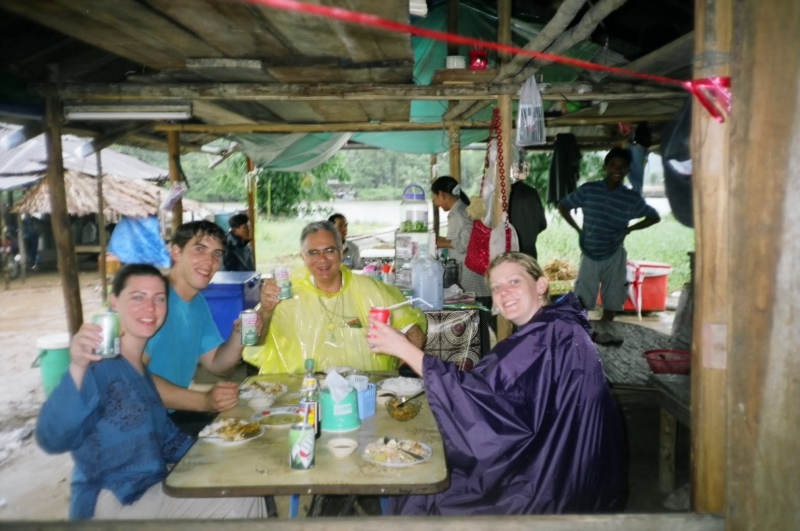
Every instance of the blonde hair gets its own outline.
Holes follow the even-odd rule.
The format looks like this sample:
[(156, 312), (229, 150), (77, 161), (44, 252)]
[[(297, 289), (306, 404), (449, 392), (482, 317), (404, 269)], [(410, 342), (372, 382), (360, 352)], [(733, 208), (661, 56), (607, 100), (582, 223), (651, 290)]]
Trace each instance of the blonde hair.
[[(522, 266), (529, 275), (536, 281), (545, 276), (543, 269), (535, 259), (529, 255), (519, 252), (512, 251), (503, 253), (492, 259), (489, 266), (485, 277), (488, 285), (491, 271), (502, 263), (513, 263)], [(547, 291), (543, 294), (545, 301), (549, 301), (549, 285)]]

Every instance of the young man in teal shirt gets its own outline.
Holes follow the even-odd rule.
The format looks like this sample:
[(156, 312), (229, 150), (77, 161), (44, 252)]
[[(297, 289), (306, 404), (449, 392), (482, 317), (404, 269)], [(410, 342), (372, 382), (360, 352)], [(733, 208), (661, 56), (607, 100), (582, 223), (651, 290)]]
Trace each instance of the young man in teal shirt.
[[(170, 252), (173, 266), (169, 273), (168, 313), (164, 325), (147, 343), (144, 359), (154, 376), (154, 380), (165, 407), (175, 410), (217, 412), (232, 408), (238, 403), (238, 383), (220, 382), (207, 392), (188, 390), (198, 363), (214, 375), (224, 375), (241, 361), (243, 348), (240, 339), (238, 319), (229, 338), (225, 340), (221, 337), (205, 300), (199, 292), (207, 287), (215, 273), (219, 270), (224, 251), (225, 233), (216, 224), (206, 221), (195, 221), (181, 225), (175, 234)], [(262, 325), (259, 318), (258, 329), (260, 335)]]

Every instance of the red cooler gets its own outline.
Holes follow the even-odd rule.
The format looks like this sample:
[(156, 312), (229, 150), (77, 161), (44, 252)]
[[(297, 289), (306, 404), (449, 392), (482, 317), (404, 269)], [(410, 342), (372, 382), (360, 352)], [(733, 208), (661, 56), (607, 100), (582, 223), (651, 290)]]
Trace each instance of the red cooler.
[[(668, 264), (645, 261), (631, 261), (627, 262), (627, 271), (629, 283), (628, 298), (623, 306), (623, 311), (636, 312), (635, 302), (641, 297), (641, 312), (647, 312), (665, 311), (668, 292), (668, 276), (673, 268)], [(598, 294), (598, 303), (602, 304), (601, 298)]]

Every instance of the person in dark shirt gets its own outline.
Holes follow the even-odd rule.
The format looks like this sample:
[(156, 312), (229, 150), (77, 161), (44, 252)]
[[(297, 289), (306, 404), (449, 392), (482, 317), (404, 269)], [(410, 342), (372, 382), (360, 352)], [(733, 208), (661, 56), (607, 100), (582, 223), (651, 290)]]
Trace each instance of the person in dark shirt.
[(360, 249), (356, 244), (351, 241), (346, 240), (348, 233), (348, 222), (345, 216), (340, 213), (335, 213), (328, 218), (328, 222), (332, 223), (336, 228), (340, 235), (343, 243), (342, 250), (342, 264), (350, 269), (361, 269)]
[(518, 233), (519, 251), (538, 260), (536, 245), (538, 235), (547, 228), (547, 221), (540, 197), (536, 190), (522, 181), (517, 181), (512, 184), (509, 205), (509, 221)]
[[(578, 275), (575, 285), (575, 292), (585, 309), (594, 310), (599, 289), (602, 297), (603, 309), (602, 321), (612, 321), (616, 312), (621, 312), (627, 297), (627, 254), (622, 243), (630, 232), (647, 228), (659, 222), (660, 218), (656, 210), (649, 206), (639, 194), (623, 185), (623, 181), (630, 169), (631, 151), (616, 147), (607, 154), (604, 164), (606, 175), (605, 180), (585, 183), (558, 203), (558, 210), (565, 219), (579, 234), (579, 243), (582, 254)], [(571, 210), (582, 208), (583, 226), (579, 226), (572, 216)], [(632, 225), (628, 224), (633, 220), (641, 220)]]
[(255, 271), (255, 267), (252, 250), (249, 245), (250, 239), (249, 217), (245, 214), (237, 214), (229, 217), (229, 223), (230, 229), (226, 236), (226, 244), (223, 262), (223, 271)]

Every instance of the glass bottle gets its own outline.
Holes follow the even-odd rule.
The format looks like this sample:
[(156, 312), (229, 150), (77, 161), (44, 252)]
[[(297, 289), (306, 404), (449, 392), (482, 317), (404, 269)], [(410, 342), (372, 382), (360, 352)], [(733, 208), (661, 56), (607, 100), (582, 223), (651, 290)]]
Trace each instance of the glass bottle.
[(299, 400), (299, 405), (302, 410), (307, 422), (314, 427), (315, 437), (319, 438), (321, 434), (320, 425), (320, 397), (319, 384), (314, 372), (315, 363), (313, 359), (305, 359), (305, 366), (306, 372), (302, 382)]

